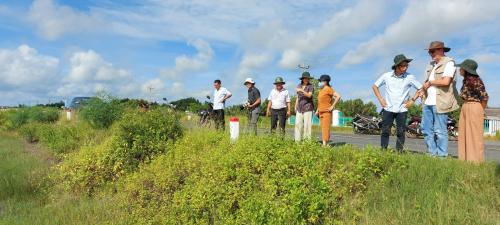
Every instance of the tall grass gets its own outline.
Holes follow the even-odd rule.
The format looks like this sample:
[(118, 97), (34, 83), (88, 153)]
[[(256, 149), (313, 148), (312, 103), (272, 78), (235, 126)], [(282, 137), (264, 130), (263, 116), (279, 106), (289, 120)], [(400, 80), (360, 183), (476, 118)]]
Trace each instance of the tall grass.
[(115, 204), (112, 199), (104, 198), (103, 199), (77, 198), (71, 196), (63, 193), (52, 193), (46, 181), (52, 162), (43, 157), (50, 152), (26, 144), (13, 134), (2, 132), (0, 134), (0, 224), (6, 224), (10, 225), (21, 224), (101, 224), (105, 221), (117, 221), (120, 215), (125, 212), (118, 211), (113, 208)]
[[(77, 195), (46, 182), (53, 173), (50, 169), (60, 167), (38, 156), (39, 152), (51, 153), (44, 149), (34, 149), (10, 133), (0, 133), (0, 224), (338, 224), (497, 224), (500, 219), (500, 165), (493, 162), (477, 165), (450, 159), (441, 160), (419, 155), (406, 154), (402, 155), (370, 149), (363, 151), (350, 146), (323, 148), (313, 142), (297, 144), (290, 140), (272, 137), (256, 137), (243, 135), (236, 143), (231, 143), (227, 134), (204, 130), (187, 133), (173, 145), (150, 160), (139, 163), (138, 168), (127, 172), (118, 177), (112, 188), (100, 186), (93, 196)], [(144, 133), (142, 123), (132, 122), (138, 135)], [(84, 150), (92, 154), (92, 146), (86, 146)], [(70, 179), (77, 179), (82, 173), (76, 173)], [(92, 162), (103, 159), (93, 158)], [(107, 132), (117, 132), (113, 128)], [(65, 159), (64, 164), (72, 163)], [(105, 167), (111, 164), (98, 164)], [(80, 155), (76, 152), (71, 157)], [(128, 155), (130, 150), (124, 149)]]
[(403, 170), (392, 171), (391, 176), (370, 188), (367, 196), (365, 212), (363, 223), (368, 224), (471, 224), (498, 224), (500, 220), (500, 165), (492, 162), (486, 164), (476, 165), (454, 160), (431, 159), (425, 156), (407, 155), (408, 167)]

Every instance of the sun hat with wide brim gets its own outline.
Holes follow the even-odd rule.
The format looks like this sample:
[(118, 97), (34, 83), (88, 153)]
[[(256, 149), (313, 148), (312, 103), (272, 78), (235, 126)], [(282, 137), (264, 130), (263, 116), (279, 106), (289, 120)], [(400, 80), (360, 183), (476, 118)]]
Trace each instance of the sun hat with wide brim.
[(327, 81), (327, 82), (331, 81), (331, 77), (329, 75), (325, 74), (323, 76), (322, 74), (318, 80), (321, 82), (322, 81)]
[(285, 82), (283, 78), (281, 77), (276, 77), (274, 84), (276, 85), (277, 84), (285, 84)]
[(304, 71), (299, 79), (301, 80), (305, 78), (309, 79), (313, 79), (313, 78), (310, 74), (309, 72), (305, 71), (305, 73)]
[(434, 41), (430, 43), (428, 48), (424, 50), (442, 49), (444, 49), (444, 52), (448, 52), (452, 49), (448, 47), (445, 47), (445, 46), (444, 42), (440, 41)]
[(248, 83), (255, 84), (255, 83), (252, 78), (246, 78), (244, 83), (242, 84), (246, 85)]
[(467, 59), (460, 63), (455, 66), (463, 69), (469, 73), (474, 75), (478, 75), (477, 70), (478, 66), (477, 62), (471, 59)]
[(399, 65), (404, 62), (408, 62), (408, 63), (412, 61), (414, 59), (411, 59), (407, 58), (404, 54), (400, 54), (396, 56), (395, 55), (394, 62), (394, 66), (393, 64), (392, 69), (394, 69)]

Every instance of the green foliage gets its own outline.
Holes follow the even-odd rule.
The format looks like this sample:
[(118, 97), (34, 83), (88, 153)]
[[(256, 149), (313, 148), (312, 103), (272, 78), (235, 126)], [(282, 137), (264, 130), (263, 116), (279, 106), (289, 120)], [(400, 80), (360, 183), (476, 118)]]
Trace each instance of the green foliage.
[(454, 160), (431, 159), (425, 156), (415, 155), (407, 155), (408, 167), (402, 170), (391, 169), (388, 177), (370, 188), (367, 194), (367, 203), (362, 210), (365, 214), (361, 220), (361, 224), (497, 224), (500, 219), (500, 189), (499, 164), (492, 162), (478, 165)]
[(124, 107), (120, 103), (120, 101), (108, 95), (104, 95), (102, 96), (94, 97), (84, 104), (82, 108), (79, 112), (79, 114), (83, 121), (88, 122), (92, 127), (97, 128), (107, 128), (111, 126), (116, 120), (120, 119), (124, 111)]
[(62, 183), (64, 187), (71, 190), (76, 193), (93, 194), (97, 188), (108, 182), (114, 181), (130, 172), (135, 171), (141, 163), (146, 163), (158, 155), (168, 151), (171, 147), (173, 142), (183, 135), (183, 131), (178, 116), (173, 114), (167, 110), (155, 109), (144, 113), (138, 112), (131, 112), (125, 115), (111, 130), (112, 134), (106, 141), (99, 145), (95, 146), (88, 146), (84, 147), (78, 152), (69, 156), (66, 161), (62, 163), (58, 169), (56, 176), (57, 183)]
[(420, 104), (414, 104), (409, 108), (408, 109), (408, 118), (414, 117), (414, 116), (418, 117), (422, 117), (422, 105)]
[(353, 151), (351, 147), (346, 147), (333, 149), (320, 147), (317, 143), (296, 144), (292, 141), (285, 141), (271, 137), (254, 138), (250, 136), (244, 136), (232, 145), (227, 137), (220, 133), (202, 131), (187, 136), (176, 144), (174, 149), (156, 159), (128, 178), (120, 192), (124, 206), (130, 210), (134, 219), (132, 223), (145, 224), (318, 224), (322, 223), (329, 224), (341, 221), (346, 212), (344, 206), (346, 199), (365, 191), (369, 181), (383, 177), (387, 169), (404, 165), (400, 158), (391, 154), (372, 150), (360, 151)]
[(170, 104), (175, 105), (176, 108), (174, 109), (181, 111), (185, 111), (196, 112), (200, 110), (208, 107), (207, 104), (208, 103), (202, 103), (198, 100), (192, 97), (187, 97), (189, 98), (185, 98), (170, 102)]
[(0, 216), (5, 212), (4, 208), (4, 204), (9, 201), (18, 201), (21, 199), (32, 197), (32, 196), (38, 188), (43, 178), (42, 174), (48, 169), (47, 166), (39, 162), (37, 158), (26, 151), (22, 142), (18, 141), (14, 135), (4, 133), (0, 133), (0, 202), (2, 202), (2, 211), (0, 212)]
[(65, 105), (63, 101), (59, 101), (59, 102), (50, 103), (46, 104), (41, 104), (36, 106), (51, 107), (59, 109), (63, 107), (65, 106), (63, 105)]
[(365, 103), (360, 99), (350, 99), (348, 100), (341, 100), (338, 104), (337, 109), (343, 113), (343, 116), (348, 117), (353, 117), (357, 114), (359, 114), (369, 116), (377, 116), (378, 114), (376, 105), (372, 102)]
[(5, 117), (4, 126), (8, 129), (17, 129), (25, 124), (33, 122), (47, 123), (51, 123), (56, 122), (59, 118), (59, 110), (56, 108), (49, 108), (45, 107), (35, 106), (36, 107), (19, 108), (21, 109), (7, 111)]
[(24, 125), (18, 130), (19, 134), (25, 138), (25, 140), (32, 143), (39, 142), (54, 153), (59, 154), (73, 151), (91, 142), (95, 139), (94, 135), (98, 132), (85, 124), (75, 123), (50, 124), (34, 123), (29, 123)]
[(38, 142), (40, 137), (39, 134), (39, 127), (44, 125), (38, 123), (29, 123), (22, 126), (18, 129), (18, 133), (28, 142), (33, 143)]

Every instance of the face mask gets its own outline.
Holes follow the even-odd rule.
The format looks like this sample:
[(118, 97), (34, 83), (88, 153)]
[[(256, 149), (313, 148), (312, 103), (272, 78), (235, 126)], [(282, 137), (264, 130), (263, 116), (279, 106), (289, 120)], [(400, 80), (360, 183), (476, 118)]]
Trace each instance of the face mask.
[(325, 84), (322, 82), (320, 82), (319, 85), (320, 88), (323, 88)]

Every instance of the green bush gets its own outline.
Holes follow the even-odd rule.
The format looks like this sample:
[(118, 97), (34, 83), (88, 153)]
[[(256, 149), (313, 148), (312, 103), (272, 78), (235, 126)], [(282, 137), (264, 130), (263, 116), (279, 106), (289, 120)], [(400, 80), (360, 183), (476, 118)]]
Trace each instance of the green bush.
[(56, 125), (52, 124), (45, 124), (39, 127), (38, 134), (40, 143), (52, 151), (57, 154), (66, 153), (76, 150), (85, 145), (92, 140), (97, 132), (87, 125), (78, 123), (76, 124), (68, 123), (66, 124), (60, 124)]
[(52, 123), (56, 122), (59, 118), (59, 110), (55, 108), (43, 107), (36, 106), (34, 107), (22, 108), (15, 110), (10, 110), (6, 112), (5, 119), (5, 125), (7, 129), (17, 129), (25, 124), (34, 122), (45, 123)]
[(54, 153), (59, 154), (66, 153), (77, 149), (86, 144), (93, 143), (93, 141), (96, 137), (97, 131), (85, 124), (79, 123), (45, 124), (36, 122), (34, 123), (29, 123), (22, 126), (18, 131), (21, 136), (27, 141), (33, 143), (37, 141)]
[(176, 144), (174, 149), (156, 159), (126, 179), (120, 193), (122, 201), (133, 217), (133, 223), (140, 224), (321, 224), (331, 224), (341, 221), (347, 212), (345, 206), (349, 198), (364, 192), (368, 182), (385, 176), (386, 170), (393, 167), (402, 167), (404, 163), (401, 158), (390, 153), (370, 150), (356, 151), (349, 146), (332, 149), (322, 147), (316, 143), (296, 144), (292, 141), (285, 141), (271, 137), (258, 137), (242, 136), (236, 144), (231, 144), (227, 136), (220, 133), (202, 131), (188, 135)]
[(96, 189), (106, 183), (114, 181), (130, 172), (135, 171), (141, 163), (146, 163), (158, 155), (168, 151), (171, 147), (173, 142), (183, 135), (183, 131), (178, 116), (173, 114), (166, 114), (166, 110), (156, 109), (144, 113), (138, 112), (130, 112), (114, 125), (111, 131), (112, 135), (103, 143), (94, 147), (88, 146), (83, 148), (78, 152), (69, 156), (66, 161), (60, 165), (56, 179), (59, 179), (65, 188), (69, 189), (76, 193), (93, 194)]
[(124, 109), (118, 100), (108, 96), (109, 97), (95, 97), (91, 99), (83, 105), (79, 112), (81, 119), (89, 123), (92, 127), (97, 128), (107, 128), (111, 126), (116, 120), (120, 119), (124, 111)]
[(18, 132), (27, 142), (34, 143), (38, 142), (40, 138), (39, 131), (39, 127), (43, 125), (39, 123), (29, 123), (22, 126), (18, 129)]

